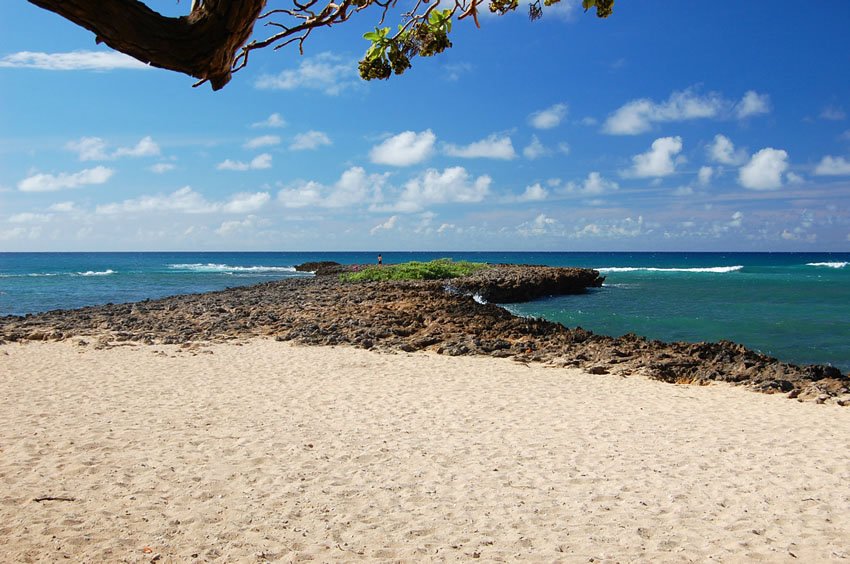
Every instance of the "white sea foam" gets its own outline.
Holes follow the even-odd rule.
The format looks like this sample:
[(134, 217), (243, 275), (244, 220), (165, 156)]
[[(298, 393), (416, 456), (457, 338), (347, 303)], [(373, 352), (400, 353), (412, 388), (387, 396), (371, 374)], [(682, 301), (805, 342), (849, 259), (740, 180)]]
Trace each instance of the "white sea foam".
[(480, 294), (476, 293), (475, 292), (472, 296), (472, 297), (477, 303), (482, 304), (486, 304), (487, 302)]
[(846, 267), (850, 263), (846, 262), (818, 262), (814, 263), (807, 263), (807, 266), (822, 267), (826, 267), (831, 268), (838, 269)]
[(115, 273), (112, 269), (108, 269), (104, 271), (94, 271), (78, 272), (77, 275), (82, 276), (104, 276), (111, 275)]
[(208, 263), (204, 264), (200, 263), (193, 263), (189, 264), (172, 264), (168, 265), (169, 268), (177, 270), (185, 270), (197, 272), (203, 272), (214, 273), (216, 272), (230, 274), (235, 272), (246, 273), (279, 272), (296, 272), (295, 268), (291, 266), (235, 266), (223, 264)]
[(677, 272), (700, 273), (726, 273), (738, 271), (743, 269), (744, 265), (736, 265), (734, 266), (702, 267), (692, 268), (670, 268), (648, 267), (610, 267), (596, 268), (600, 273), (633, 272), (641, 271), (652, 272)]

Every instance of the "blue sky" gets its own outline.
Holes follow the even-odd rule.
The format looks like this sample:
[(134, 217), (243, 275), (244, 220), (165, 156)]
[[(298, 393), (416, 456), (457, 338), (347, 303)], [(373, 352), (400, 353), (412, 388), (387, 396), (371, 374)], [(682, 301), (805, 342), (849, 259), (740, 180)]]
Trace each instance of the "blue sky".
[[(310, 38), (301, 57), (295, 49), (258, 51), (225, 89), (216, 93), (183, 75), (143, 67), (94, 44), (92, 34), (28, 3), (16, 0), (0, 6), (0, 251), (147, 250), (694, 250), (848, 251), (850, 239), (850, 4), (707, 2), (617, 2), (613, 18), (599, 20), (568, 0), (533, 24), (522, 14), (482, 18), (481, 30), (466, 21), (454, 23), (452, 50), (431, 59), (418, 59), (404, 76), (366, 84), (357, 77), (357, 62), (368, 44), (360, 37), (376, 23), (369, 14)], [(148, 5), (170, 15), (188, 11), (188, 2), (152, 1)]]

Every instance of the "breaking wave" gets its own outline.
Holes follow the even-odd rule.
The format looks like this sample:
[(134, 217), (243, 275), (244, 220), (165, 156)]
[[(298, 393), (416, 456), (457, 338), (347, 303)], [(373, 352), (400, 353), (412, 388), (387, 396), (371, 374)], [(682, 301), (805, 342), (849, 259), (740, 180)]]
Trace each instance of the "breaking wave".
[(116, 273), (112, 269), (108, 269), (104, 271), (95, 271), (77, 272), (77, 275), (82, 276), (105, 276), (110, 275)]
[(169, 264), (168, 267), (175, 270), (182, 270), (198, 272), (213, 273), (217, 272), (224, 273), (256, 273), (279, 272), (296, 272), (295, 268), (291, 266), (235, 266), (223, 264), (208, 263), (204, 264), (200, 263), (192, 263), (190, 264)]
[(649, 267), (612, 267), (596, 268), (600, 273), (633, 272), (641, 271), (654, 272), (676, 272), (699, 273), (728, 273), (742, 270), (745, 266), (741, 265), (736, 265), (734, 266), (702, 267), (688, 268), (671, 268)]
[(806, 266), (821, 267), (826, 267), (836, 269), (844, 268), (850, 263), (846, 262), (816, 262), (814, 263), (807, 263)]

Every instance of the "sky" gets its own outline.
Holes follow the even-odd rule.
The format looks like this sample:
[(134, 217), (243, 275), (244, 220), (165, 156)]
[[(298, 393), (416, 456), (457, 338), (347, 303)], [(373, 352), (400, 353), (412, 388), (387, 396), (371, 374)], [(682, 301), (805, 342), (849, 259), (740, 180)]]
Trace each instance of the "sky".
[[(95, 43), (93, 34), (22, 0), (0, 2), (0, 251), (321, 250), (714, 251), (849, 251), (850, 239), (850, 1), (816, 5), (787, 0), (769, 2), (698, 1), (617, 2), (611, 19), (583, 13), (577, 0), (565, 0), (534, 23), (523, 13), (482, 17), (480, 30), (467, 20), (454, 23), (451, 49), (435, 57), (414, 59), (412, 69), (387, 81), (362, 82), (356, 64), (369, 44), (361, 37), (378, 23), (369, 11), (336, 28), (313, 34), (300, 55), (296, 47), (257, 51), (224, 89), (216, 92), (185, 75), (148, 67)], [(147, 5), (171, 17), (189, 12), (189, 1), (150, 0)]]

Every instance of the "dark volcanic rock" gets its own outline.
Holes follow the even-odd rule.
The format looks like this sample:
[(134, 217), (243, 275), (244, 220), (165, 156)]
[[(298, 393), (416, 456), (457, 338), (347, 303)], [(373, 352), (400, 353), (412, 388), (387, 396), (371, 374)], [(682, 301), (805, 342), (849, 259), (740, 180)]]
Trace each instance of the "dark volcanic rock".
[(478, 295), (488, 302), (505, 303), (526, 302), (545, 296), (584, 293), (588, 288), (601, 286), (604, 281), (597, 270), (577, 268), (559, 268), (531, 265), (499, 265), (493, 268), (483, 269), (470, 276), (452, 281), (451, 287), (464, 292)]
[[(659, 380), (677, 383), (731, 382), (769, 393), (786, 393), (789, 397), (814, 398), (850, 394), (850, 378), (830, 366), (797, 366), (781, 362), (726, 340), (718, 343), (665, 343), (629, 334), (616, 338), (594, 334), (581, 328), (569, 329), (557, 323), (517, 317), (496, 305), (477, 303), (471, 296), (445, 290), (445, 280), (423, 281), (344, 283), (332, 275), (279, 281), (203, 294), (178, 296), (129, 304), (107, 305), (17, 317), (0, 317), (0, 341), (58, 340), (87, 335), (101, 347), (120, 340), (143, 343), (187, 343), (197, 341), (222, 341), (262, 335), (305, 344), (346, 344), (364, 348), (404, 351), (431, 350), (449, 355), (478, 354), (586, 368), (598, 373), (626, 374), (642, 373)], [(519, 284), (512, 288), (514, 271), (509, 268), (507, 274), (490, 273), (494, 295), (504, 300), (503, 287), (533, 295)], [(452, 285), (473, 293), (490, 288), (479, 281), (468, 284), (456, 279)], [(552, 286), (538, 285), (552, 294)]]
[(339, 274), (351, 270), (351, 267), (332, 261), (318, 261), (316, 262), (308, 262), (295, 266), (295, 270), (299, 272), (312, 272), (318, 276)]

